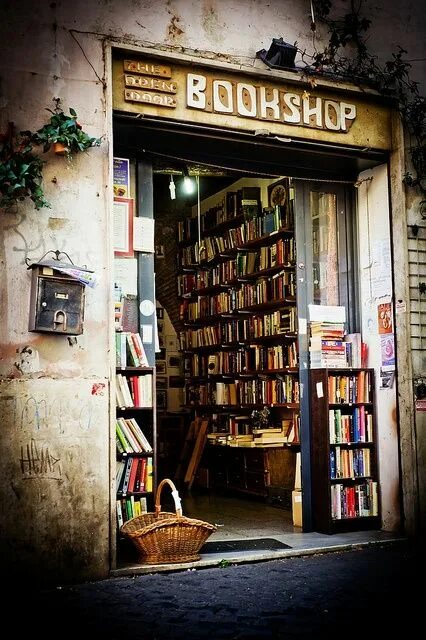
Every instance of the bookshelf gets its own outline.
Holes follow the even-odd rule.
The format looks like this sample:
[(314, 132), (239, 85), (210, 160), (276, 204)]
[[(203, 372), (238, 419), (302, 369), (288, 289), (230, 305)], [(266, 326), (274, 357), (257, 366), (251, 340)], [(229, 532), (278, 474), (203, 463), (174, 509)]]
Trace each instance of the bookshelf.
[(315, 531), (330, 534), (340, 532), (380, 528), (380, 507), (378, 473), (374, 369), (327, 368), (310, 370), (312, 476), (312, 499)]
[(224, 489), (266, 498), (272, 503), (278, 501), (275, 497), (280, 496), (283, 506), (291, 507), (291, 493), (294, 488), (295, 476), (295, 461), (293, 452), (290, 447), (255, 447), (251, 448), (224, 446), (208, 446), (201, 464), (201, 469), (208, 468), (208, 488)]
[[(188, 218), (178, 224), (179, 254), (178, 294), (180, 299), (180, 320), (183, 326), (180, 336), (180, 346), (184, 356), (185, 384), (185, 406), (197, 416), (209, 416), (209, 433), (216, 436), (207, 440), (210, 453), (205, 457), (218, 484), (222, 475), (227, 478), (222, 486), (265, 496), (270, 483), (267, 477), (273, 448), (290, 450), (299, 446), (299, 381), (296, 300), (296, 255), (292, 191), (287, 181), (285, 204), (272, 207), (262, 206), (260, 186), (250, 186), (227, 192), (221, 203), (201, 215), (199, 237), (197, 218)], [(254, 436), (254, 412), (260, 412), (267, 407), (268, 411), (267, 427), (279, 435), (267, 443)], [(232, 470), (241, 470), (240, 479), (232, 479)], [(217, 450), (224, 448), (232, 450), (222, 456)]]
[[(156, 419), (155, 396), (155, 369), (146, 365), (146, 360), (139, 334), (117, 332), (116, 337), (116, 451), (117, 455), (116, 478), (116, 506), (118, 527), (131, 518), (152, 508), (156, 482)], [(132, 349), (132, 343), (136, 348)]]

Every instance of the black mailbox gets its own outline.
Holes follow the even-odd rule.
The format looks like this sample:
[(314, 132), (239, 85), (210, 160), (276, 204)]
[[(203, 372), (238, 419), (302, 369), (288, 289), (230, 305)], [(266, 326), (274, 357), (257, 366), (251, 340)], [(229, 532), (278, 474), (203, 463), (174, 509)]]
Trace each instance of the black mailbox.
[(73, 277), (60, 272), (53, 267), (38, 263), (30, 266), (32, 273), (29, 328), (30, 331), (55, 333), (61, 335), (77, 335), (82, 334), (83, 330), (85, 291), (85, 284)]

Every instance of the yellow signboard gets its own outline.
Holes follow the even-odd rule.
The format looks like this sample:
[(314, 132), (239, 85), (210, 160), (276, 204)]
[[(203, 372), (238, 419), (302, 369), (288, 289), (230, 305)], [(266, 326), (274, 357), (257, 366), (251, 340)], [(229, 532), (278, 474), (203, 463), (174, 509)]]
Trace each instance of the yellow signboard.
[(131, 56), (127, 53), (125, 58), (117, 56), (113, 62), (113, 97), (115, 110), (157, 116), (166, 115), (170, 118), (180, 121), (250, 131), (262, 128), (275, 135), (377, 149), (390, 149), (391, 123), (390, 110), (375, 97), (370, 95), (349, 94), (337, 89), (311, 88), (300, 82), (300, 76), (295, 74), (295, 83), (282, 82), (274, 78), (268, 79), (201, 65), (178, 63), (168, 66), (146, 57)]

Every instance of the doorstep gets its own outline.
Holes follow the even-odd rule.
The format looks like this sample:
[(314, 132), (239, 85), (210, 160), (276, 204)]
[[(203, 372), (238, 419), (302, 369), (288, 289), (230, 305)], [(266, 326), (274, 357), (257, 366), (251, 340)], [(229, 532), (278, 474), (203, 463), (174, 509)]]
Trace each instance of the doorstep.
[[(344, 551), (377, 545), (406, 542), (406, 538), (397, 534), (375, 530), (329, 535), (314, 533), (297, 533), (274, 536), (275, 539), (287, 545), (290, 548), (269, 550), (234, 551), (222, 553), (201, 554), (200, 560), (193, 562), (166, 564), (130, 564), (119, 567), (110, 571), (111, 577), (169, 572), (184, 571), (254, 562), (259, 562), (291, 557)], [(220, 543), (220, 539), (214, 540)]]

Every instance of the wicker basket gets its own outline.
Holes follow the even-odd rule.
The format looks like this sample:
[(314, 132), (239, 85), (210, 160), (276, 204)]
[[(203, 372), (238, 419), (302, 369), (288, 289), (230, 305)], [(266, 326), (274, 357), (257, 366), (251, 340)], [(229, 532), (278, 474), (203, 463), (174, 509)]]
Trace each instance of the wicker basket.
[[(121, 528), (121, 532), (133, 542), (140, 554), (140, 561), (145, 564), (159, 564), (192, 562), (200, 559), (199, 550), (210, 535), (217, 530), (215, 526), (204, 521), (190, 518), (183, 516), (179, 495), (173, 482), (168, 479), (163, 479), (157, 489), (155, 505), (155, 513), (146, 513), (129, 520)], [(162, 489), (165, 484), (170, 485), (175, 503), (176, 513), (161, 512), (160, 498)]]

